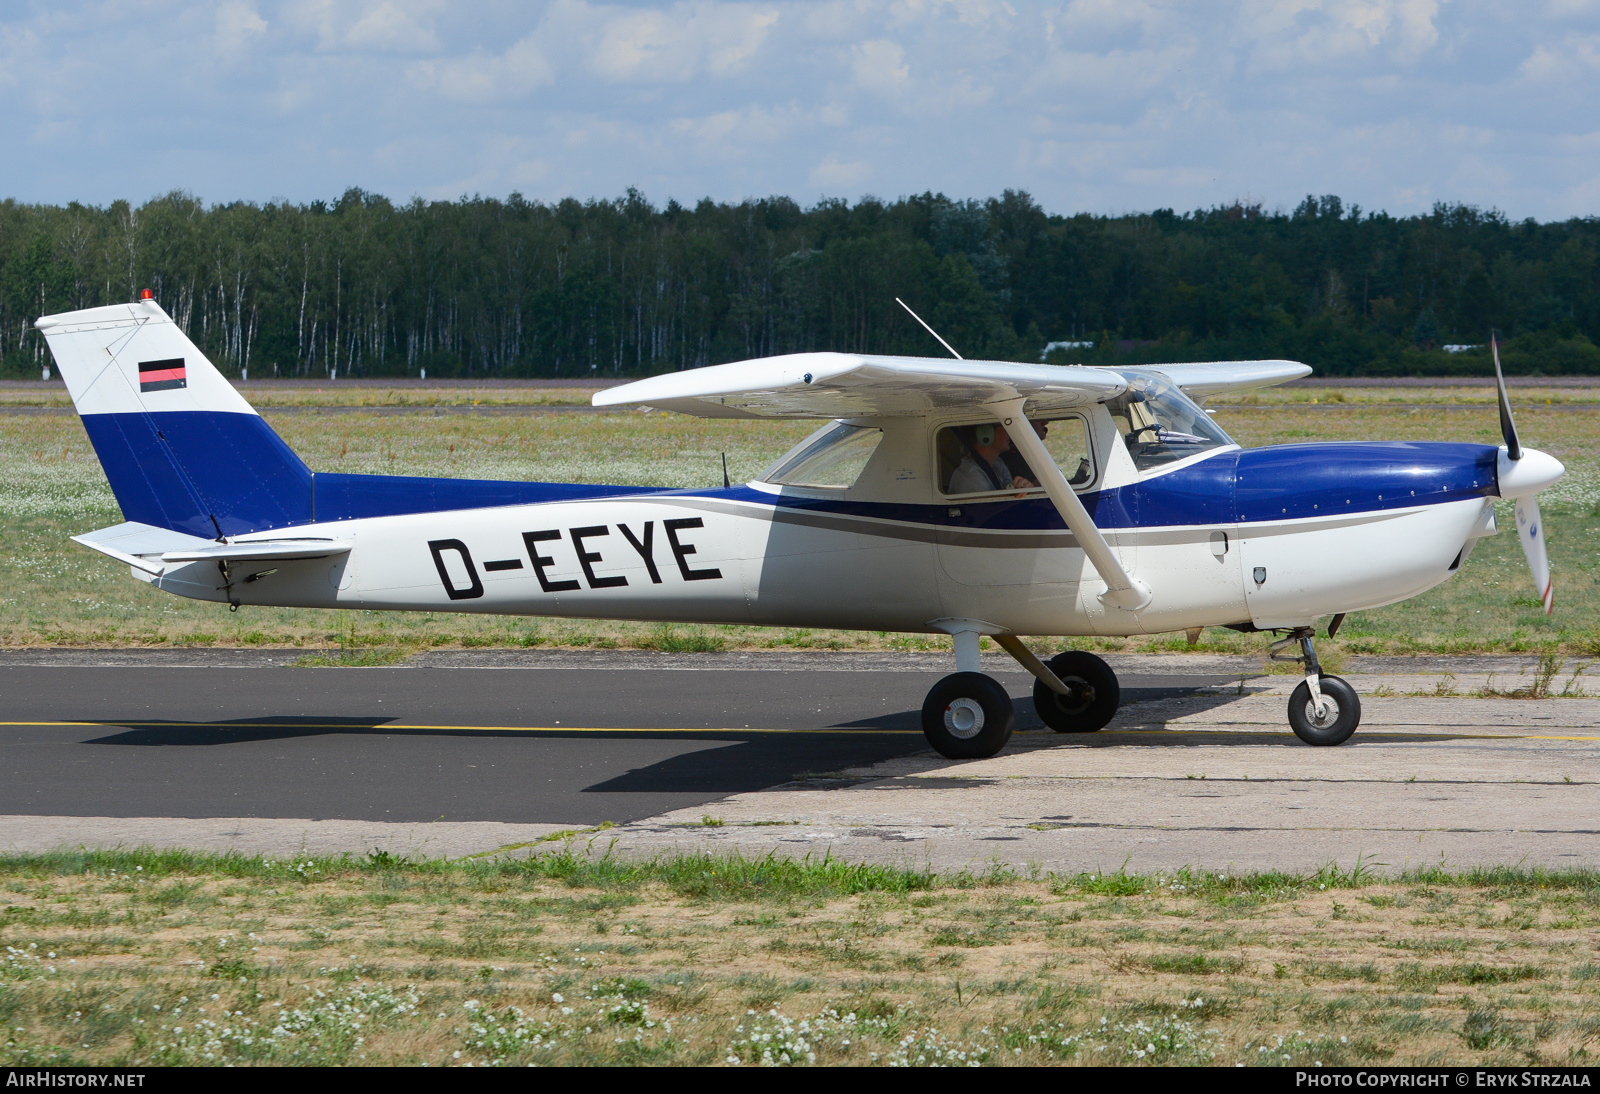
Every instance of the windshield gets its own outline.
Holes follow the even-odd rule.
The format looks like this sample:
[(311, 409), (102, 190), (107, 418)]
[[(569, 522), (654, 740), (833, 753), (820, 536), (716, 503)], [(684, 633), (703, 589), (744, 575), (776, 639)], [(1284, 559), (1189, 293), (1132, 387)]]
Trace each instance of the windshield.
[(1208, 450), (1233, 443), (1204, 410), (1162, 375), (1134, 370), (1119, 370), (1129, 385), (1127, 392), (1106, 404), (1137, 468), (1142, 471), (1184, 459)]
[(835, 422), (812, 434), (762, 476), (762, 480), (773, 484), (844, 489), (852, 487), (866, 466), (882, 437), (880, 429), (853, 426), (842, 422)]

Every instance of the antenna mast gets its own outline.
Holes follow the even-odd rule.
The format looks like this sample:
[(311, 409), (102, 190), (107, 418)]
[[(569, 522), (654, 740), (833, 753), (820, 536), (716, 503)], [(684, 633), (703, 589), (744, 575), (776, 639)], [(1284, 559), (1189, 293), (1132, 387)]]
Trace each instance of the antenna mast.
[(901, 306), (950, 353), (958, 360), (966, 360), (956, 351), (914, 311), (900, 299), (896, 296), (895, 301)]

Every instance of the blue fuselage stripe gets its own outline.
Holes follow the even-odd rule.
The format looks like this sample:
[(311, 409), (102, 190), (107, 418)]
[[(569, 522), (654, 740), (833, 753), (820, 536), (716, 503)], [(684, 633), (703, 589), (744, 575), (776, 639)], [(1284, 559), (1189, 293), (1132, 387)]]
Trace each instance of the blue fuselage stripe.
[[(706, 490), (326, 473), (313, 474), (259, 416), (212, 411), (85, 415), (83, 422), (126, 518), (209, 538), (310, 523), (483, 508), (613, 498), (691, 496), (908, 523), (985, 530), (1059, 530), (1065, 525), (1051, 502), (1041, 497), (927, 504), (907, 504), (776, 494), (743, 486)], [(1097, 526), (1106, 529), (1219, 525), (1334, 516), (1493, 496), (1497, 493), (1497, 448), (1485, 445), (1430, 442), (1290, 444), (1223, 453), (1128, 486), (1084, 494), (1081, 499)]]

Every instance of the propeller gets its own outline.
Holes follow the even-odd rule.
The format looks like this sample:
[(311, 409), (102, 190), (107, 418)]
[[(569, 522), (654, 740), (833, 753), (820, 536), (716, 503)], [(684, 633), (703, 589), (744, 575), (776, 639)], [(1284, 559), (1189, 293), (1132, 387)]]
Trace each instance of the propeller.
[[(1543, 526), (1535, 491), (1513, 494), (1518, 535), (1546, 614), (1553, 615), (1553, 586)], [(1500, 423), (1506, 449), (1506, 458), (1514, 464), (1523, 460), (1525, 454), (1519, 442), (1501, 366), (1495, 336), (1491, 330), (1491, 349), (1496, 373)], [(1503, 497), (1509, 479), (1514, 481), (1518, 475), (1501, 475)]]

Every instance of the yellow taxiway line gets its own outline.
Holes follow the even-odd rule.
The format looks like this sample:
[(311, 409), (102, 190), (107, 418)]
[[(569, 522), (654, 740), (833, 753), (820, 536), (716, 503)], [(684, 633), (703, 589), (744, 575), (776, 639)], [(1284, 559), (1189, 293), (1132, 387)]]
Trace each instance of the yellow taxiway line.
[[(824, 728), (810, 729), (781, 729), (758, 727), (708, 727), (688, 728), (660, 727), (511, 726), (390, 723), (366, 724), (359, 723), (126, 721), (0, 721), (0, 727), (48, 727), (270, 729), (379, 730), (598, 734), (632, 733), (855, 734), (921, 735), (921, 729)], [(1421, 737), (1579, 741), (1600, 741), (1600, 736), (1481, 733), (1423, 729), (1415, 730), (1375, 730), (1361, 734), (1366, 739), (1382, 737)], [(1243, 729), (1174, 727), (1160, 730), (1101, 730), (1100, 739), (1109, 736), (1225, 734), (1271, 737), (1288, 736), (1288, 731)], [(1062, 735), (1063, 743), (1096, 739), (1087, 734)]]
[(437, 731), (554, 733), (755, 733), (770, 734), (921, 734), (921, 730), (853, 728), (793, 729), (718, 727), (682, 728), (660, 727), (622, 727), (439, 725), (388, 723), (373, 724), (345, 723), (266, 722), (260, 723), (160, 721), (41, 721), (0, 721), (0, 727), (200, 728), (221, 729), (248, 729), (432, 730)]

